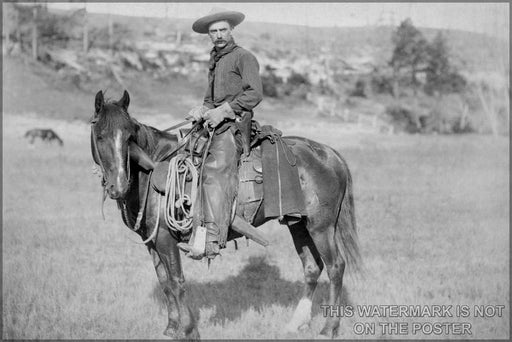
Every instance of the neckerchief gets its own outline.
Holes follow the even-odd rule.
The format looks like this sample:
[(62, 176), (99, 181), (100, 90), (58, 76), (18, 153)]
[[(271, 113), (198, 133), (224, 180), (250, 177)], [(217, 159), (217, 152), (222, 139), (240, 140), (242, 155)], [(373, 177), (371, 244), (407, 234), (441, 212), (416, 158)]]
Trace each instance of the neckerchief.
[(215, 47), (211, 50), (210, 54), (209, 67), (209, 76), (210, 88), (212, 92), (212, 100), (213, 98), (213, 91), (214, 73), (217, 62), (224, 56), (230, 53), (234, 50), (239, 47), (234, 41), (234, 39), (231, 39), (224, 48), (223, 48), (219, 50)]

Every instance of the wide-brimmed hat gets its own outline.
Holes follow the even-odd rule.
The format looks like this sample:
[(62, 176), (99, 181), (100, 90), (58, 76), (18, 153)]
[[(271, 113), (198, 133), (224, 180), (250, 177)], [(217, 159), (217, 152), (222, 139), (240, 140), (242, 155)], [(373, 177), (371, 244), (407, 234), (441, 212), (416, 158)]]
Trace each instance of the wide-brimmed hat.
[(218, 21), (228, 21), (233, 27), (239, 24), (244, 20), (245, 16), (243, 13), (235, 11), (231, 11), (221, 8), (217, 7), (213, 8), (209, 14), (205, 16), (200, 18), (193, 23), (192, 28), (195, 32), (204, 34), (208, 33), (208, 29), (211, 24)]

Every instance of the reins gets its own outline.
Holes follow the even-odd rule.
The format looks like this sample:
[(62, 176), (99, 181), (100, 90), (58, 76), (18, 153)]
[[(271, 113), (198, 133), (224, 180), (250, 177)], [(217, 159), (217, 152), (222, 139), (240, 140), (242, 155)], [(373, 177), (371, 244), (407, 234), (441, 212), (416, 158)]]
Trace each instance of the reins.
[(187, 116), (184, 121), (181, 122), (175, 125), (163, 130), (164, 131), (171, 131), (181, 127), (191, 122), (189, 121), (194, 117), (190, 116)]
[[(103, 220), (105, 220), (104, 211), (103, 209), (105, 200), (107, 195), (106, 186), (105, 173), (105, 169), (102, 162), (100, 156), (99, 158), (99, 153), (96, 140), (96, 135), (91, 133), (92, 137), (92, 138), (94, 153), (93, 159), (97, 162), (100, 167), (101, 175), (101, 183), (103, 190), (102, 188), (100, 207), (100, 212), (102, 216)], [(91, 124), (93, 125), (98, 121), (93, 119), (92, 121), (91, 119)]]

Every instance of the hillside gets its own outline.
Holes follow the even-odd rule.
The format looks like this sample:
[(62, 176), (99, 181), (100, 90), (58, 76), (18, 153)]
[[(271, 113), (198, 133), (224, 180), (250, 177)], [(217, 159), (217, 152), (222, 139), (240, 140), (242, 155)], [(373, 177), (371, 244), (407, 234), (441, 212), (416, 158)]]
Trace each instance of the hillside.
[[(328, 48), (334, 53), (344, 57), (350, 57), (360, 55), (369, 55), (373, 57), (378, 57), (379, 62), (384, 63), (391, 57), (392, 47), (391, 36), (396, 27), (386, 26), (344, 27), (330, 27), (322, 28), (272, 23), (257, 23), (248, 21), (236, 28), (234, 35), (240, 44), (268, 55), (283, 53), (298, 56), (315, 56), (322, 53)], [(484, 34), (455, 30), (442, 30), (418, 27), (428, 39), (433, 38), (440, 30), (446, 35), (452, 54), (468, 72), (479, 70), (487, 71), (495, 69), (495, 59), (500, 58), (508, 58), (508, 43)], [(114, 16), (114, 21), (128, 28), (134, 38), (138, 40), (151, 38), (157, 40), (173, 41), (177, 31), (181, 31), (183, 42), (189, 41), (198, 44), (206, 44), (205, 51), (209, 50), (209, 41), (207, 37), (196, 34), (191, 30), (192, 20), (181, 19), (143, 18), (120, 16)], [(98, 26), (105, 25), (108, 16), (100, 14), (90, 14), (92, 24)]]
[[(128, 89), (132, 98), (132, 111), (143, 113), (166, 113), (178, 118), (183, 117), (189, 108), (200, 102), (206, 85), (207, 62), (210, 43), (206, 36), (196, 34), (191, 31), (191, 20), (113, 16), (114, 51), (109, 54), (108, 15), (88, 13), (89, 47), (87, 54), (82, 53), (82, 18), (85, 13), (58, 12), (52, 23), (67, 39), (42, 38), (38, 63), (29, 59), (30, 42), (25, 39), (16, 53), (4, 51), (4, 111), (12, 113), (23, 112), (36, 112), (46, 116), (86, 120), (90, 114), (93, 96), (100, 89), (107, 90), (107, 96), (117, 97), (124, 89)], [(379, 26), (354, 28), (346, 27), (312, 28), (297, 25), (267, 24), (246, 22), (235, 29), (236, 42), (254, 52), (260, 62), (262, 74), (268, 75), (269, 70), (284, 82), (273, 98), (267, 96), (261, 108), (265, 118), (278, 111), (286, 116), (300, 112), (304, 115), (330, 117), (343, 121), (360, 121), (360, 115), (375, 115), (384, 125), (393, 120), (387, 114), (389, 106), (396, 103), (396, 99), (371, 93), (363, 98), (355, 98), (351, 95), (357, 82), (365, 82), (367, 89), (374, 78), (376, 70), (386, 70), (392, 54), (391, 36), (395, 28)], [(493, 86), (506, 83), (504, 75), (508, 75), (508, 44), (484, 35), (460, 31), (442, 31), (448, 43), (450, 57), (457, 69), (471, 82), (485, 81)], [(469, 103), (474, 127), (486, 131), (482, 105)], [(413, 121), (418, 121), (422, 115), (432, 116), (432, 109), (422, 112), (413, 108)], [(426, 39), (433, 39), (438, 30), (420, 28)], [(434, 100), (424, 99), (420, 107), (433, 108)], [(400, 106), (410, 106), (408, 97), (400, 100)], [(300, 80), (294, 84), (287, 81), (298, 74)], [(449, 106), (453, 107), (460, 100), (450, 101)], [(462, 113), (450, 113), (457, 119)]]

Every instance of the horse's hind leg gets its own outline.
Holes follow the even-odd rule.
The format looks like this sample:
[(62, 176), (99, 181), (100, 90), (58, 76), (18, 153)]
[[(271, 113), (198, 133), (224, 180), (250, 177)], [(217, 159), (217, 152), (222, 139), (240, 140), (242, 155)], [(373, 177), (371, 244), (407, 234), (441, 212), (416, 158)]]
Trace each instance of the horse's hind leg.
[(304, 291), (301, 299), (295, 310), (291, 320), (286, 327), (286, 332), (296, 332), (302, 326), (309, 323), (311, 319), (312, 302), (314, 293), (318, 280), (323, 268), (323, 264), (319, 253), (315, 246), (311, 237), (305, 226), (305, 223), (302, 221), (296, 224), (288, 226), (292, 236), (295, 247), (303, 265), (305, 281)]
[[(336, 246), (334, 234), (339, 233), (335, 231), (334, 225), (329, 225), (326, 230), (312, 232), (311, 236), (326, 266), (326, 268), (330, 282), (329, 291), (329, 300), (328, 305), (335, 309), (340, 308), (341, 302), (341, 297), (343, 281), (343, 277), (345, 268), (345, 263)], [(340, 322), (340, 318), (336, 315), (328, 315), (324, 326), (320, 333), (322, 335), (332, 338), (337, 335)]]

